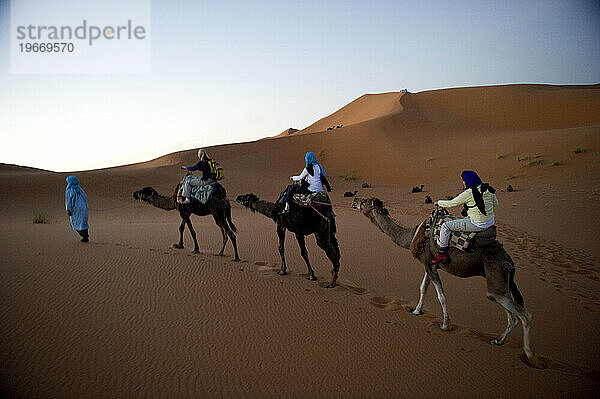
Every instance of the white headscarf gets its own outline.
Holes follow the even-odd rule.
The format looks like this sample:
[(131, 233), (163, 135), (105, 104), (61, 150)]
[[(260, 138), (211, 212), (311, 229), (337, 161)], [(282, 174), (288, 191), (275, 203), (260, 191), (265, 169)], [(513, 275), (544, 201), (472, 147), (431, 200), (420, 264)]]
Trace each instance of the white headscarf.
[(209, 159), (210, 159), (206, 151), (202, 148), (198, 150), (198, 156), (201, 161), (205, 161)]

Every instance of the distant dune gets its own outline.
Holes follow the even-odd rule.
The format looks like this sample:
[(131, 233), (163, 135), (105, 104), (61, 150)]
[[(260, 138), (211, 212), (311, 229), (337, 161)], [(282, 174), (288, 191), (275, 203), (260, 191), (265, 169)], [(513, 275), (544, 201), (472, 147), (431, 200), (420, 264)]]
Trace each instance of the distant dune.
[(291, 127), (287, 129), (279, 134), (275, 136), (269, 137), (267, 138), (275, 138), (291, 136), (299, 131), (299, 129), (296, 129)]
[(401, 112), (403, 108), (401, 104), (403, 93), (397, 92), (377, 94), (365, 94), (340, 109), (332, 114), (323, 118), (306, 128), (301, 130), (300, 134), (325, 131), (329, 128), (335, 128), (338, 126), (347, 126), (381, 117), (389, 114)]
[(387, 116), (404, 114), (407, 120), (413, 120), (418, 115), (422, 126), (433, 126), (450, 128), (485, 129), (539, 129), (572, 127), (596, 125), (600, 123), (600, 85), (575, 86), (527, 85), (505, 85), (497, 86), (471, 87), (426, 91), (414, 94), (398, 92), (363, 95), (332, 114), (321, 119), (296, 134), (304, 134), (332, 130), (339, 126), (345, 127)]

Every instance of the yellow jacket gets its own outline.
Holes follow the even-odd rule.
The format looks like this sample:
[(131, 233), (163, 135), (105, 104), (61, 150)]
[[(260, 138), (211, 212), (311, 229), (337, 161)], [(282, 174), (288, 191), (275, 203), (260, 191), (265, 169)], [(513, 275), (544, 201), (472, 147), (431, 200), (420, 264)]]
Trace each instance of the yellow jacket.
[[(494, 216), (494, 207), (498, 205), (498, 200), (495, 194), (488, 191), (483, 192), (483, 199), (487, 216), (480, 212), (476, 205), (475, 200), (472, 193), (472, 189), (467, 189), (451, 200), (438, 200), (437, 203), (440, 207), (448, 208), (460, 205), (465, 204), (469, 207), (468, 211), (468, 215), (473, 222), (478, 223), (483, 223), (491, 220)], [(476, 189), (481, 192), (481, 184)]]

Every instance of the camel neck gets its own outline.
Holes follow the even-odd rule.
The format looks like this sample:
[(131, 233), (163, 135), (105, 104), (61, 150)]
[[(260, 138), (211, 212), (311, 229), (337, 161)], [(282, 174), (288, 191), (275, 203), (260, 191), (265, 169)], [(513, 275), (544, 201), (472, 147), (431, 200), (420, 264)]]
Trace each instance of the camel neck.
[(379, 227), (379, 229), (390, 237), (394, 243), (404, 248), (409, 249), (414, 233), (414, 229), (401, 226), (388, 215), (375, 210), (372, 210), (367, 216), (373, 223)]
[(272, 218), (273, 212), (275, 208), (275, 204), (267, 201), (262, 200), (258, 200), (249, 204), (249, 207), (254, 210), (270, 218)]
[(176, 208), (175, 204), (176, 202), (176, 194), (174, 194), (170, 197), (166, 197), (161, 195), (157, 193), (151, 197), (148, 201), (153, 206), (166, 210), (172, 210)]

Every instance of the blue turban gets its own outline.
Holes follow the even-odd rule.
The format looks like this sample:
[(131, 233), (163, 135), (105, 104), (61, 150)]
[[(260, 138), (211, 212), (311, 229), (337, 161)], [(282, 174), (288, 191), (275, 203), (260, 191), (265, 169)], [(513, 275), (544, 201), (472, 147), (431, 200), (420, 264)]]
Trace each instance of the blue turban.
[(317, 160), (316, 155), (312, 152), (307, 152), (305, 156), (306, 167), (307, 167), (312, 164), (314, 165), (315, 164), (319, 166), (321, 173), (325, 178), (326, 176), (324, 169), (321, 164), (317, 162)]
[(70, 189), (70, 188), (75, 186), (79, 186), (79, 181), (75, 176), (71, 175), (66, 178), (67, 185), (66, 190)]
[(462, 172), (461, 176), (465, 184), (466, 189), (475, 188), (482, 184), (482, 181), (476, 172), (468, 170)]

